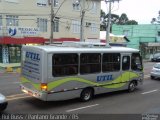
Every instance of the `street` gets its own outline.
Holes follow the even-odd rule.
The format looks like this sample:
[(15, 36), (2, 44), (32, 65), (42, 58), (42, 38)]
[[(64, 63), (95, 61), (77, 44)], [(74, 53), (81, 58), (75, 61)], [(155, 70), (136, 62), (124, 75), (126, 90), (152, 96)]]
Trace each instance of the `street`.
[(7, 98), (9, 103), (7, 108), (4, 112), (4, 113), (9, 114), (17, 114), (15, 113), (22, 114), (26, 113), (29, 114), (38, 114), (36, 113), (51, 114), (61, 113), (66, 114), (98, 114), (138, 114), (151, 113), (155, 113), (159, 114), (160, 112), (160, 81), (158, 80), (151, 80), (149, 74), (152, 67), (154, 63), (149, 62), (145, 62), (147, 63), (144, 63), (144, 69), (145, 77), (144, 84), (141, 86), (135, 91), (131, 93), (126, 92), (128, 91), (123, 91), (104, 94), (98, 95), (92, 100), (88, 102), (80, 102), (79, 99), (68, 100), (64, 101), (52, 102), (44, 102), (35, 98), (26, 95), (20, 91), (19, 84), (19, 74), (1, 74), (0, 81), (1, 79), (0, 89), (1, 93), (5, 95)]

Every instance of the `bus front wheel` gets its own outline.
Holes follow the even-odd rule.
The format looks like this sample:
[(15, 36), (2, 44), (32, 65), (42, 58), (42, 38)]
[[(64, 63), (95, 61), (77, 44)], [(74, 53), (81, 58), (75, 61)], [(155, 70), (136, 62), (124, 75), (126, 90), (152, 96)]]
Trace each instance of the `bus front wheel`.
[(91, 99), (92, 99), (94, 92), (93, 94), (93, 89), (91, 88), (87, 88), (85, 89), (81, 92), (81, 93), (80, 97), (81, 101), (85, 102), (90, 100)]
[(133, 92), (136, 88), (136, 83), (137, 82), (134, 81), (130, 82), (130, 83), (128, 87), (128, 91), (130, 92)]

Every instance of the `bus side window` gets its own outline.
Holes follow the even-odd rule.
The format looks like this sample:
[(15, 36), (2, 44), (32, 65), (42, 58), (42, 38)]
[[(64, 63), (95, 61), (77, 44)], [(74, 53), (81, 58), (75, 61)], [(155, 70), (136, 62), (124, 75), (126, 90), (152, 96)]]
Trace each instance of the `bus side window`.
[(102, 71), (105, 72), (119, 71), (120, 69), (120, 53), (105, 53), (103, 54), (103, 58), (102, 63), (103, 61), (102, 66)]
[(53, 76), (57, 77), (64, 76), (77, 75), (78, 73), (78, 54), (74, 53), (62, 53), (58, 54), (54, 54), (52, 57), (52, 64), (53, 64), (52, 68), (52, 72)]
[(130, 66), (130, 56), (123, 56), (122, 61), (122, 70), (129, 70)]
[(80, 56), (80, 74), (85, 74), (96, 73), (101, 72), (101, 54), (99, 53), (82, 53)]
[(142, 70), (143, 69), (142, 66), (142, 60), (139, 53), (133, 53), (131, 59), (131, 69), (134, 70)]

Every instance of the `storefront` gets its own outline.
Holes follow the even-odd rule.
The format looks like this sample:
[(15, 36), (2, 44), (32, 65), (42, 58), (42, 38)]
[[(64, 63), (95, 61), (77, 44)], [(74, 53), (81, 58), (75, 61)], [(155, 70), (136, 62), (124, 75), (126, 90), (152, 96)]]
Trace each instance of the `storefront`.
[(141, 42), (140, 45), (140, 50), (143, 57), (143, 58), (148, 59), (149, 59), (151, 55), (152, 55), (158, 51), (160, 51), (160, 42), (153, 42), (155, 43), (151, 42)]
[(0, 38), (0, 63), (6, 64), (7, 63), (20, 63), (21, 59), (21, 49), (22, 45), (30, 44), (31, 45), (40, 44), (44, 44), (46, 40), (47, 39), (45, 39), (41, 37), (28, 37), (20, 38), (6, 37), (2, 37), (4, 38)]

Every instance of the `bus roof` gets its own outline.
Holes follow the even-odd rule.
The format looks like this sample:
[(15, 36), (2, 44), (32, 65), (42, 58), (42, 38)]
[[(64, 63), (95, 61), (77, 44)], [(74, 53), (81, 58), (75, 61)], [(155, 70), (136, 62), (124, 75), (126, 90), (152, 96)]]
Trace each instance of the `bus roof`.
[(88, 52), (92, 52), (90, 53), (95, 52), (140, 52), (138, 51), (140, 50), (131, 48), (123, 47), (112, 47), (114, 46), (110, 47), (105, 47), (107, 48), (103, 47), (94, 47), (90, 48), (86, 47), (85, 48), (81, 47), (68, 47), (62, 46), (64, 47), (60, 46), (56, 46), (46, 45), (43, 45), (39, 46), (23, 46), (23, 48), (36, 49), (42, 50), (47, 52), (50, 53), (56, 52), (57, 53), (63, 52), (64, 53), (69, 52), (69, 53), (73, 52), (71, 53), (75, 52), (73, 53), (78, 52), (84, 52), (82, 53)]

